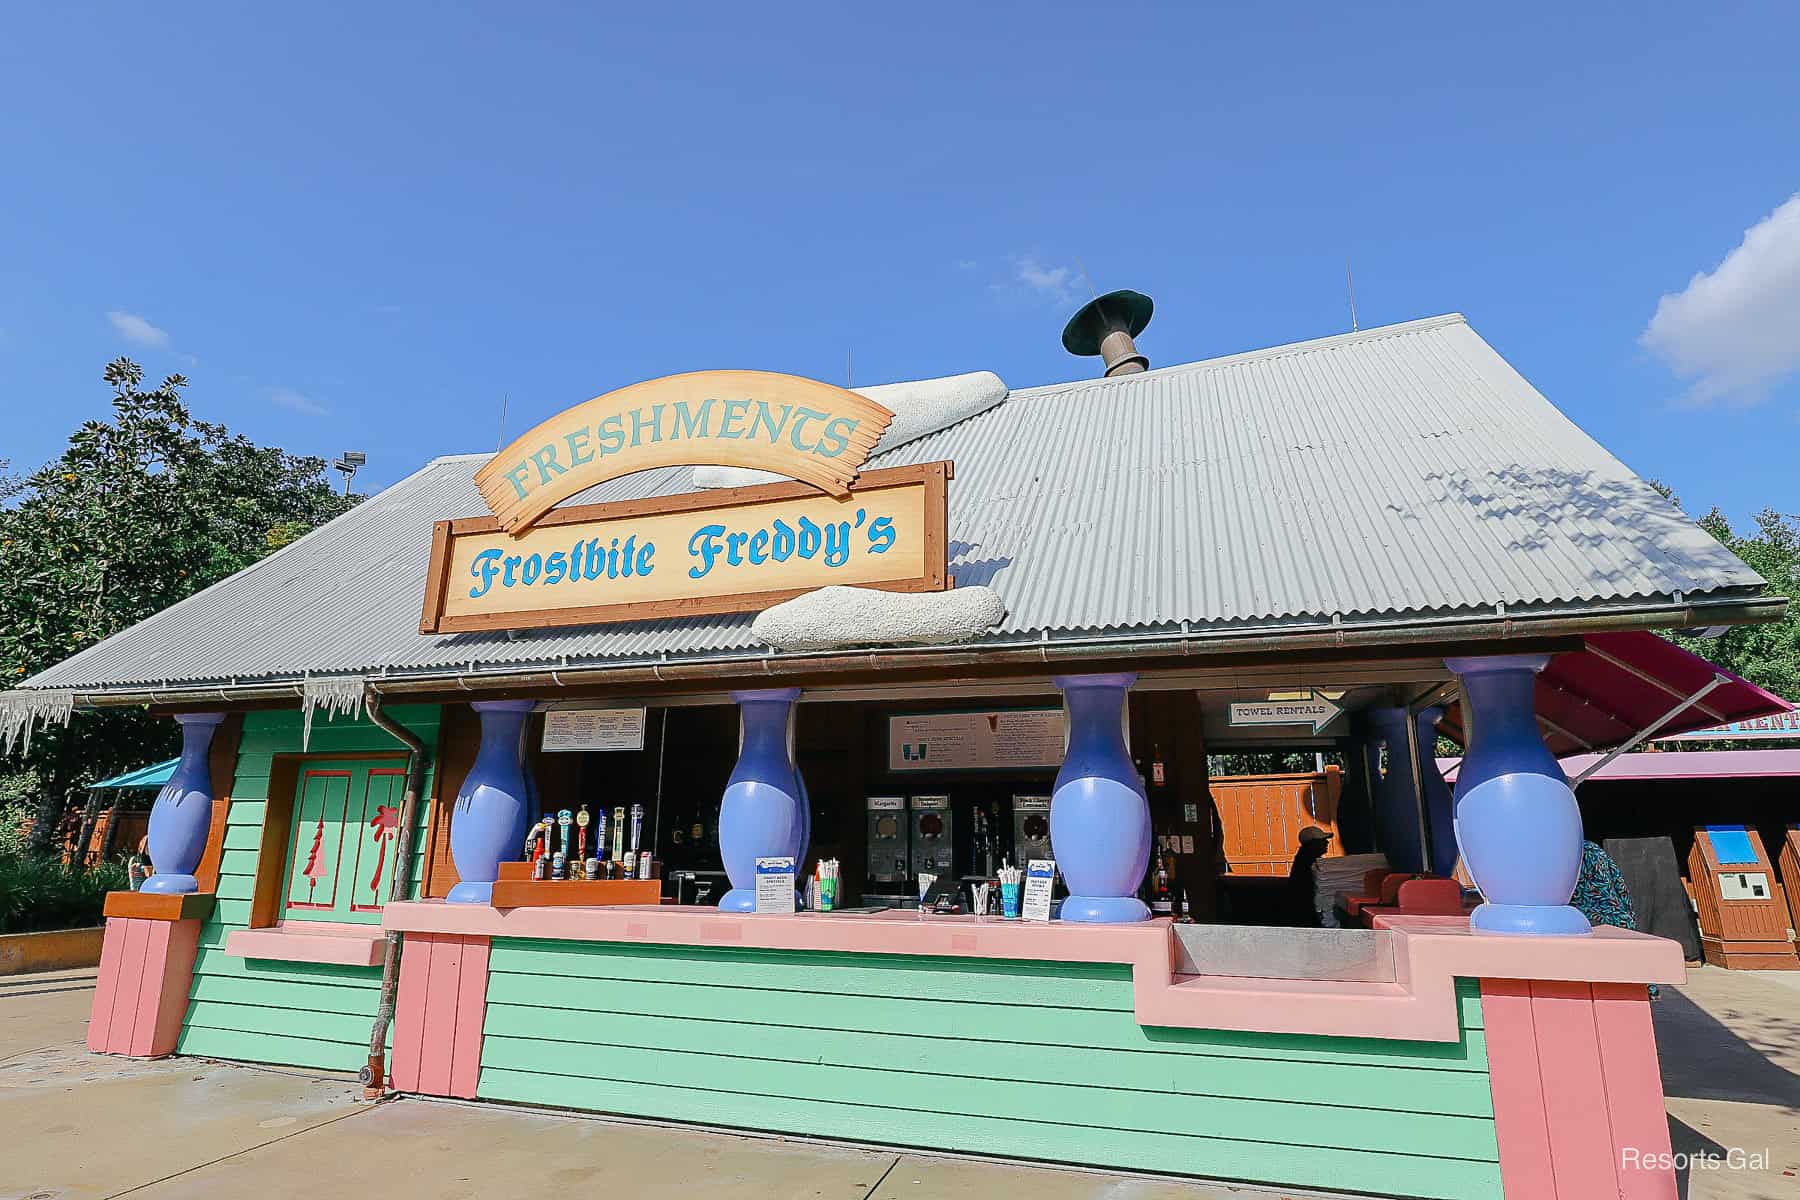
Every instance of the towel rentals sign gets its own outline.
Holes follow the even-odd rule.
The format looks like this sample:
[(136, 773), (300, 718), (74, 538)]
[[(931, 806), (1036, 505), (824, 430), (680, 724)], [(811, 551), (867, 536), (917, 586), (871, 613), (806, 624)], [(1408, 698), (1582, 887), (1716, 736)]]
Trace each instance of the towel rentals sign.
[[(729, 371), (676, 376), (620, 389), (546, 421), (494, 457), (475, 477), (494, 514), (436, 523), (420, 631), (431, 634), (572, 625), (759, 610), (832, 583), (901, 591), (940, 591), (952, 586), (946, 567), (947, 486), (953, 464), (938, 462), (857, 473), (893, 414), (861, 396), (818, 382), (761, 372)], [(555, 509), (553, 504), (601, 481), (648, 467), (678, 464), (757, 466), (801, 481)]]

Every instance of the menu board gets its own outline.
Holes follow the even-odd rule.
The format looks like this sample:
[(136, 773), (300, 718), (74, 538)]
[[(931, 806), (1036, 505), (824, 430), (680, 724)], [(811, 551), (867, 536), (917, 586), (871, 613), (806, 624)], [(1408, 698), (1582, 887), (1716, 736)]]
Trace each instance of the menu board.
[(542, 749), (547, 752), (590, 751), (634, 751), (643, 749), (646, 711), (643, 707), (625, 708), (591, 708), (550, 710), (546, 712)]
[(1062, 764), (1065, 746), (1065, 717), (1062, 707), (900, 714), (888, 717), (889, 771), (934, 771), (1056, 768)]

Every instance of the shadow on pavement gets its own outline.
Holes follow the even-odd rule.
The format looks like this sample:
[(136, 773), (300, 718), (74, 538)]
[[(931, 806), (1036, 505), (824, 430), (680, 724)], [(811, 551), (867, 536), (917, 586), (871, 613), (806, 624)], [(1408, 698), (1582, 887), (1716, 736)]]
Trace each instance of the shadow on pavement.
[[(1652, 1010), (1666, 1096), (1775, 1105), (1800, 1109), (1800, 1078), (1674, 988), (1665, 988)], [(1766, 1013), (1728, 1011), (1724, 1014), (1743, 1032), (1789, 1056), (1800, 1057), (1800, 1022)]]

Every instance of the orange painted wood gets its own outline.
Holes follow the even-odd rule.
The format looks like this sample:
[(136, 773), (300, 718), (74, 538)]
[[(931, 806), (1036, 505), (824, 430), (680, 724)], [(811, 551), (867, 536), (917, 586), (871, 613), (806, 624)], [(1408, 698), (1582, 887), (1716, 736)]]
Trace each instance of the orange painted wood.
[(215, 731), (209, 749), (209, 772), (213, 801), (208, 833), (200, 862), (195, 871), (199, 892), (211, 893), (216, 891), (239, 750), (241, 742), (244, 717), (242, 712), (231, 712)]
[(1519, 980), (1487, 979), (1481, 980), (1482, 1007), (1503, 1187), (1507, 1195), (1542, 1200), (1558, 1200), (1544, 1100), (1544, 1085), (1539, 1066), (1536, 1033), (1532, 1014), (1531, 983)]
[(1342, 785), (1342, 770), (1334, 765), (1322, 773), (1210, 777), (1208, 784), (1219, 811), (1229, 875), (1287, 876), (1299, 847), (1298, 831), (1312, 824), (1334, 835), (1328, 857), (1344, 853), (1337, 836), (1337, 814)]
[[(1790, 914), (1788, 907), (1775, 888), (1777, 876), (1757, 830), (1746, 831), (1756, 859), (1754, 864), (1721, 865), (1706, 828), (1697, 828), (1688, 862), (1705, 960), (1724, 967), (1800, 968), (1794, 942), (1789, 938)], [(1771, 895), (1760, 899), (1725, 900), (1720, 892), (1719, 875), (1725, 872), (1761, 872), (1771, 884)]]
[(1785, 830), (1778, 859), (1781, 881), (1789, 914), (1790, 927), (1800, 931), (1800, 825), (1791, 825)]
[(450, 849), (450, 835), (458, 794), (473, 764), (480, 743), (480, 727), (478, 715), (467, 704), (453, 703), (443, 705), (438, 744), (438, 761), (433, 774), (433, 788), (429, 812), (423, 898), (443, 898), (460, 881)]
[(165, 894), (125, 891), (108, 892), (102, 905), (105, 917), (129, 917), (161, 921), (200, 920), (211, 914), (216, 898), (211, 893)]

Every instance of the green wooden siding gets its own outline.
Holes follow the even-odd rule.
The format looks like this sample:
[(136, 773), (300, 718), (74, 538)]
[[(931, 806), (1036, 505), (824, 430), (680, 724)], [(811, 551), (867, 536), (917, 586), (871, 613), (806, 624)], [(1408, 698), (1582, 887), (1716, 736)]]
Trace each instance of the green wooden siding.
[(1300, 1186), (1452, 1198), (1501, 1196), (1480, 1002), (1472, 981), (1458, 989), (1463, 1038), (1449, 1044), (1144, 1028), (1133, 1017), (1129, 966), (1096, 965), (495, 939), (478, 1092), (485, 1098), (833, 1137)]
[[(243, 959), (222, 950), (229, 932), (247, 926), (273, 755), (301, 751), (301, 718), (297, 711), (247, 713), (236, 770), (215, 909), (202, 929), (189, 1005), (177, 1053), (334, 1070), (358, 1071), (367, 1060), (368, 1040), (379, 997), (380, 968)], [(367, 721), (315, 718), (310, 749), (313, 753), (369, 753), (401, 749), (391, 737)], [(441, 710), (436, 706), (396, 706), (387, 712), (434, 749)], [(421, 875), (429, 806), (421, 803), (410, 875), (415, 896)], [(354, 920), (346, 897), (343, 913), (323, 915), (328, 920)], [(322, 765), (342, 771), (352, 764), (341, 761)]]

